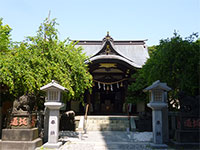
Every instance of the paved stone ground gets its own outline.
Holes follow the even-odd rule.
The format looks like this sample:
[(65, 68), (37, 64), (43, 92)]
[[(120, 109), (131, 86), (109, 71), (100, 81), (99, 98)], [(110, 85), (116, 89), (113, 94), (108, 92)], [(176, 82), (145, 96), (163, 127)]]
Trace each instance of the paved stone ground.
[[(91, 131), (86, 134), (83, 134), (81, 139), (80, 133), (74, 132), (64, 131), (66, 132), (60, 132), (60, 137), (59, 141), (63, 141), (63, 145), (58, 149), (61, 150), (184, 150), (184, 148), (174, 149), (176, 148), (170, 148), (172, 147), (158, 149), (152, 148), (148, 145), (152, 142), (152, 132), (135, 132), (115, 131)], [(38, 148), (35, 149), (37, 150), (51, 150), (49, 149), (45, 149), (42, 147)], [(191, 149), (186, 149), (189, 150), (193, 150)], [(195, 150), (198, 150), (196, 149), (192, 149)]]
[(60, 141), (64, 141), (62, 142), (65, 143), (61, 148), (60, 146), (60, 150), (152, 150), (152, 149), (149, 145), (149, 144), (152, 140), (152, 132), (140, 132), (142, 133), (136, 132), (132, 133), (134, 132), (114, 131), (91, 131), (86, 134), (83, 134), (82, 137), (77, 133), (73, 132), (61, 132), (61, 136)]

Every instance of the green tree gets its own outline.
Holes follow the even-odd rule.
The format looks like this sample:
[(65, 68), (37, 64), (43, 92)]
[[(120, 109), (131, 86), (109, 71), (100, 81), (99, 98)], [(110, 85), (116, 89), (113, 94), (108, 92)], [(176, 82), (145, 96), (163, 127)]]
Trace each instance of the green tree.
[(6, 58), (0, 61), (0, 75), (1, 83), (6, 85), (9, 87), (9, 91), (16, 96), (19, 96), (26, 93), (33, 93), (36, 95), (40, 94), (40, 87), (48, 83), (52, 80), (58, 81), (61, 85), (65, 87), (69, 90), (68, 94), (71, 98), (76, 99), (81, 98), (86, 89), (90, 89), (92, 86), (92, 76), (89, 74), (87, 64), (83, 62), (88, 58), (82, 53), (82, 48), (75, 48), (76, 43), (72, 42), (71, 43), (68, 39), (61, 42), (58, 38), (58, 32), (55, 27), (57, 24), (55, 19), (51, 20), (46, 19), (40, 26), (36, 36), (31, 37), (27, 37), (24, 41), (19, 43), (14, 46), (10, 53), (7, 54)]
[(148, 52), (150, 56), (151, 57), (157, 49), (159, 47), (155, 45), (152, 46), (148, 47)]
[(8, 51), (8, 49), (10, 45), (10, 39), (11, 41), (10, 36), (11, 28), (7, 25), (3, 25), (3, 21), (2, 20), (4, 19), (0, 18), (0, 53), (2, 53)]
[[(128, 99), (136, 100), (142, 98), (140, 97), (145, 95), (142, 91), (144, 88), (152, 84), (154, 81), (159, 80), (162, 82), (166, 82), (173, 90), (170, 93), (170, 99), (176, 99), (180, 91), (185, 91), (188, 95), (195, 96), (199, 94), (199, 68), (200, 44), (199, 40), (194, 41), (197, 37), (197, 34), (193, 34), (185, 39), (184, 39), (179, 35), (175, 33), (173, 37), (167, 39), (161, 40), (159, 45), (153, 51), (150, 58), (143, 67), (136, 75), (137, 78), (135, 82), (130, 85), (128, 89)], [(137, 96), (132, 94), (137, 92), (141, 93)]]

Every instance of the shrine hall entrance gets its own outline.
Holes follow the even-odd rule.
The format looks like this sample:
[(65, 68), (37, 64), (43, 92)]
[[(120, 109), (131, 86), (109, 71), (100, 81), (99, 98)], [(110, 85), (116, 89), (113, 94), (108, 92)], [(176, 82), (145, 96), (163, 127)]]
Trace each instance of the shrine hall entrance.
[(105, 114), (113, 115), (118, 114), (123, 114), (123, 106), (124, 102), (123, 91), (119, 91), (121, 90), (117, 91), (97, 91), (93, 92), (93, 94), (91, 98), (91, 102), (93, 109), (92, 114), (104, 115)]
[(120, 60), (114, 59), (102, 59), (100, 60), (94, 61), (89, 65), (90, 69), (90, 73), (92, 74), (93, 78), (93, 86), (92, 93), (87, 95), (86, 101), (90, 104), (90, 114), (103, 115), (122, 115), (126, 114), (125, 103), (126, 94), (128, 86), (132, 81), (131, 76), (131, 74), (135, 73), (135, 69), (124, 62)]
[[(117, 114), (126, 114), (125, 101), (127, 93), (128, 85), (129, 85), (136, 80), (131, 76), (137, 72), (145, 63), (149, 57), (148, 50), (145, 44), (145, 40), (114, 40), (109, 34), (107, 31), (107, 35), (101, 40), (82, 40), (77, 41), (77, 47), (82, 47), (83, 51), (89, 58), (84, 62), (88, 65), (90, 74), (93, 76), (93, 83), (92, 94), (87, 91), (84, 94), (84, 102), (90, 104), (89, 110), (89, 114), (106, 114), (110, 115)], [(85, 112), (85, 108), (81, 108), (81, 112)]]
[[(126, 96), (128, 85), (132, 83), (135, 80), (130, 76), (137, 72), (137, 68), (141, 66), (134, 63), (137, 62), (130, 59), (133, 57), (137, 57), (140, 55), (132, 55), (135, 49), (139, 50), (144, 48), (144, 41), (129, 41), (122, 41), (114, 42), (112, 38), (108, 35), (101, 41), (79, 41), (80, 45), (87, 50), (88, 55), (92, 54), (88, 62), (89, 71), (93, 77), (93, 88), (91, 94), (87, 93), (85, 96), (85, 102), (90, 103), (90, 114), (106, 114), (110, 115), (119, 114), (126, 114), (125, 103)], [(143, 45), (138, 47), (141, 43)]]

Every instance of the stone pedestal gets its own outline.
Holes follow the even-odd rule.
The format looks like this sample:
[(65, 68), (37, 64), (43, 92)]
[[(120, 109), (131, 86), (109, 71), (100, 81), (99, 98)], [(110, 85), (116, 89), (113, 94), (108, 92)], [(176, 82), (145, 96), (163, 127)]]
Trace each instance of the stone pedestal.
[(167, 97), (167, 91), (170, 91), (171, 89), (172, 88), (168, 87), (166, 83), (163, 83), (158, 80), (157, 80), (150, 86), (144, 89), (145, 92), (148, 91), (150, 92), (150, 103), (147, 104), (148, 107), (152, 108), (152, 119), (153, 131), (153, 135), (154, 143), (150, 146), (157, 148), (167, 147), (167, 145), (163, 144), (168, 142), (168, 122)]
[(153, 126), (153, 139), (154, 143), (158, 144), (162, 144), (163, 143), (163, 139), (162, 126), (162, 114), (161, 110), (153, 110), (152, 114), (153, 112), (152, 118), (153, 116), (152, 120)]
[(151, 144), (152, 147), (159, 148), (159, 147), (161, 148), (168, 147), (166, 146), (168, 145), (164, 144), (163, 135), (163, 118), (162, 109), (167, 107), (167, 104), (166, 103), (156, 102), (152, 102), (147, 104), (148, 106), (148, 107), (152, 108), (152, 116), (153, 132), (153, 144)]
[(198, 143), (200, 143), (200, 131), (198, 130), (176, 130), (175, 135), (176, 142), (181, 143), (185, 143), (189, 144), (188, 143), (192, 144), (195, 143), (193, 144)]
[(44, 143), (48, 142), (48, 135), (49, 121), (49, 110), (46, 106), (45, 108), (45, 112), (44, 119)]
[(30, 129), (35, 127), (36, 119), (36, 114), (32, 113), (32, 114), (27, 113), (29, 112), (22, 112), (24, 113), (20, 113), (12, 114), (11, 116), (11, 120), (10, 125), (11, 129)]
[[(163, 130), (162, 128), (163, 132), (163, 143), (168, 143), (169, 141), (169, 128), (168, 121), (169, 123), (168, 114), (168, 107), (164, 107), (162, 110), (162, 122)], [(167, 100), (167, 92), (164, 92), (165, 100)]]
[(196, 115), (179, 115), (181, 116), (177, 116), (177, 129), (175, 131), (175, 139), (177, 143), (189, 143), (191, 144), (200, 143), (200, 118)]
[(38, 130), (37, 128), (33, 128), (31, 129), (3, 129), (2, 132), (2, 140), (0, 142), (0, 150), (35, 150), (36, 147), (40, 147), (42, 145), (42, 141), (39, 137), (38, 139)]
[(60, 147), (62, 143), (60, 142), (58, 142), (59, 132), (59, 111), (62, 106), (63, 108), (63, 104), (60, 102), (45, 102), (45, 104), (44, 105), (49, 108), (49, 121), (48, 138), (48, 142), (44, 144), (44, 147), (47, 148), (58, 148)]
[(60, 108), (64, 106), (61, 102), (61, 91), (66, 91), (68, 90), (64, 87), (58, 84), (56, 81), (52, 80), (53, 81), (44, 86), (39, 89), (47, 92), (46, 102), (43, 104), (49, 109), (49, 113), (48, 138), (48, 142), (44, 144), (44, 147), (47, 148), (58, 148), (60, 147), (62, 143), (60, 142), (58, 142), (59, 130), (59, 114)]

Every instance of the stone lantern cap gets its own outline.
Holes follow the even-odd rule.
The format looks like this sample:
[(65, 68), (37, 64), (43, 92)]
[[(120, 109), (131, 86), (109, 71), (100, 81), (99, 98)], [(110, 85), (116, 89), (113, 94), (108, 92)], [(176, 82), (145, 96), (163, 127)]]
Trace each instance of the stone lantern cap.
[(54, 90), (65, 91), (69, 91), (67, 89), (59, 84), (54, 80), (51, 80), (53, 81), (44, 86), (39, 89), (43, 91)]
[(156, 80), (158, 81), (155, 81), (152, 85), (148, 87), (143, 90), (145, 92), (152, 90), (158, 89), (166, 91), (170, 91), (171, 90), (170, 86), (169, 88), (166, 83), (161, 83), (160, 80)]

